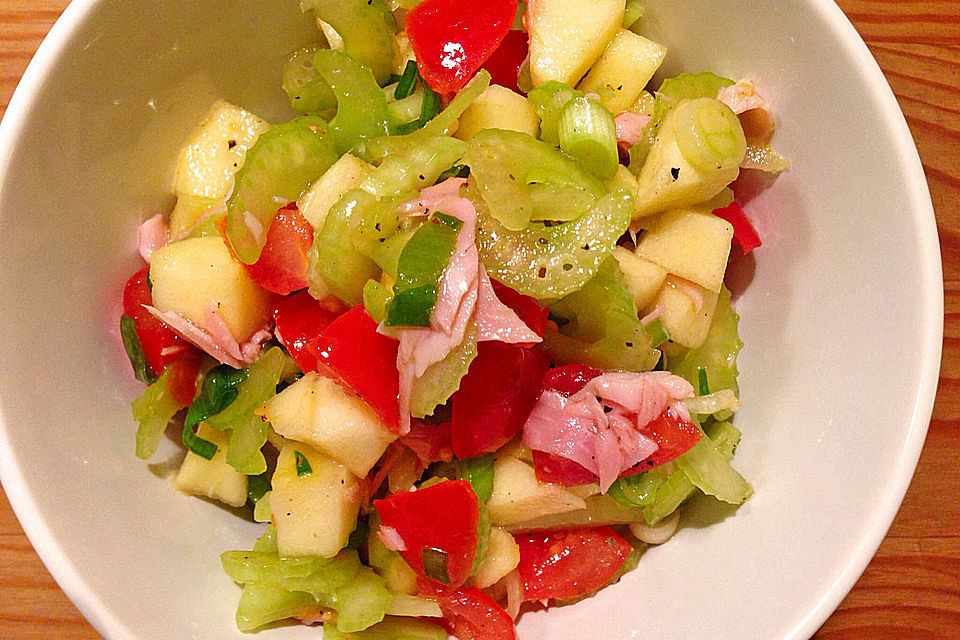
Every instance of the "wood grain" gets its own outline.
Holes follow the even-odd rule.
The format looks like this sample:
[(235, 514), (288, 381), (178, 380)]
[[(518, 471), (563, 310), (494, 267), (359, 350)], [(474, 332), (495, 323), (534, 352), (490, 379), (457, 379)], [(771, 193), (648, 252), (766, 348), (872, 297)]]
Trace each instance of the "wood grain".
[[(915, 475), (898, 516), (867, 570), (835, 613), (814, 636), (817, 640), (924, 640), (960, 638), (960, 342), (960, 0), (842, 0), (838, 3), (852, 20), (880, 64), (903, 109), (921, 155), (936, 211), (944, 267), (945, 332), (940, 384), (928, 437)], [(86, 640), (100, 637), (78, 613), (43, 567), (0, 491), (0, 640), (28, 640), (39, 639)], [(14, 89), (36, 48), (69, 1), (65, 0), (1, 0), (0, 5), (0, 114), (5, 110)]]

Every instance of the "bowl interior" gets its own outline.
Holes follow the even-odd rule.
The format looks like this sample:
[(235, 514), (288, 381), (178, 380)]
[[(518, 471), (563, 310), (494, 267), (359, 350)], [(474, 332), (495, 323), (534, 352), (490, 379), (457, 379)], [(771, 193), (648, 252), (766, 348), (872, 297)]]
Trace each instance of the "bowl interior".
[[(643, 633), (658, 638), (775, 639), (808, 637), (841, 599), (870, 558), (895, 513), (914, 467), (929, 417), (938, 366), (942, 306), (938, 250), (929, 199), (910, 136), (881, 74), (836, 6), (824, 0), (760, 3), (743, 0), (648, 1), (648, 35), (670, 47), (663, 75), (700, 70), (754, 78), (778, 114), (777, 148), (791, 158), (794, 167), (749, 203), (765, 245), (731, 275), (745, 348), (740, 359), (743, 407), (735, 422), (745, 434), (734, 463), (756, 488), (755, 497), (735, 512), (707, 498), (696, 502), (673, 541), (646, 553), (638, 569), (593, 599), (558, 609), (525, 613), (519, 626), (521, 637), (621, 639)], [(0, 135), (0, 459), (4, 487), (45, 562), (80, 608), (108, 639), (241, 638), (232, 620), (239, 591), (219, 570), (220, 551), (250, 546), (260, 528), (232, 511), (173, 492), (168, 480), (179, 462), (178, 448), (167, 441), (149, 465), (135, 459), (129, 402), (138, 392), (118, 339), (119, 289), (136, 266), (135, 231), (140, 220), (172, 206), (171, 187), (177, 153), (216, 96), (235, 102), (275, 122), (290, 117), (277, 81), (285, 55), (318, 37), (293, 0), (206, 0), (202, 2), (75, 1), (44, 45), (7, 113)], [(315, 637), (316, 631), (293, 627), (268, 630), (265, 638)]]

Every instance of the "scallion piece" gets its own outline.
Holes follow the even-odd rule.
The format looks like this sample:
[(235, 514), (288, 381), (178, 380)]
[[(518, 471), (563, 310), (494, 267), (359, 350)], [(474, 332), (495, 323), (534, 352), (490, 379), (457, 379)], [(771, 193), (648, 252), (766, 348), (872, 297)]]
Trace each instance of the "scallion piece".
[(295, 465), (297, 476), (300, 477), (312, 473), (312, 468), (306, 457), (300, 451), (295, 451)]
[(561, 113), (558, 123), (558, 134), (561, 150), (579, 161), (583, 167), (601, 179), (609, 179), (616, 173), (619, 160), (617, 147), (616, 128), (611, 113), (597, 101), (582, 97), (575, 97), (568, 102)]
[(632, 29), (639, 19), (643, 17), (645, 10), (645, 8), (643, 0), (627, 0), (625, 7), (623, 21), (623, 28), (628, 30)]
[(699, 393), (700, 396), (704, 396), (710, 393), (706, 369), (702, 368), (699, 368), (698, 371)]
[(456, 177), (467, 178), (470, 174), (470, 169), (467, 165), (461, 164), (456, 164), (443, 172), (438, 178), (437, 182), (441, 182), (449, 178)]
[(211, 442), (198, 436), (194, 431), (192, 425), (185, 424), (182, 433), (182, 441), (188, 450), (208, 460), (212, 459), (218, 450), (217, 446)]
[(481, 501), (486, 502), (491, 498), (493, 490), (494, 462), (493, 454), (487, 454), (479, 457), (457, 460), (456, 465), (458, 478), (468, 481)]
[(271, 490), (271, 478), (272, 474), (269, 470), (264, 473), (248, 477), (248, 498), (251, 503), (256, 504), (266, 494)]
[(669, 340), (669, 334), (660, 318), (656, 318), (644, 327), (651, 337), (652, 341), (651, 346), (653, 348), (657, 348), (668, 340)]
[(421, 124), (424, 125), (435, 117), (440, 113), (441, 108), (440, 95), (428, 87), (424, 87), (424, 97), (421, 109), (420, 120)]
[(438, 581), (444, 584), (450, 584), (450, 580), (448, 572), (448, 553), (444, 551), (431, 548), (424, 548), (422, 551), (422, 557), (424, 573), (427, 577)]
[(142, 346), (136, 331), (136, 322), (132, 317), (122, 314), (120, 322), (120, 328), (122, 340), (124, 347), (134, 371), (135, 377), (139, 380), (149, 384), (154, 382), (157, 378), (156, 374), (147, 362)]
[(395, 99), (400, 100), (409, 97), (414, 92), (419, 75), (417, 63), (412, 60), (407, 62), (402, 75), (399, 78), (394, 95)]

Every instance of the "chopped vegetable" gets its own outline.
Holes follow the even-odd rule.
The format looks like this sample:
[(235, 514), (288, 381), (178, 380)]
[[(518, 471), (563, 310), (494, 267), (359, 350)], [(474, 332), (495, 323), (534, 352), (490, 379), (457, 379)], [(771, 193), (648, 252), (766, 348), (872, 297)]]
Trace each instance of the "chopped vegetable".
[(619, 160), (616, 129), (612, 115), (599, 101), (583, 97), (575, 97), (568, 102), (561, 111), (557, 126), (557, 132), (561, 150), (576, 159), (581, 165), (586, 167), (600, 179), (609, 179), (616, 173)]
[(377, 83), (385, 83), (392, 71), (394, 52), (394, 34), (396, 30), (396, 22), (386, 3), (382, 0), (301, 0), (301, 8), (314, 12), (318, 18), (328, 24), (342, 40), (344, 52), (373, 73)]
[(734, 232), (734, 239), (740, 246), (744, 254), (748, 254), (754, 249), (760, 247), (762, 243), (757, 233), (750, 220), (736, 202), (732, 202), (728, 206), (713, 210), (713, 214), (727, 221), (733, 226)]

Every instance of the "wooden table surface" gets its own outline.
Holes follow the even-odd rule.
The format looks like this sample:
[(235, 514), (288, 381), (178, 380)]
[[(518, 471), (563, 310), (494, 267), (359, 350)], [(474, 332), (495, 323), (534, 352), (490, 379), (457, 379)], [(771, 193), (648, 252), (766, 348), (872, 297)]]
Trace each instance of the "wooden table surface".
[[(816, 635), (817, 640), (864, 639), (960, 639), (960, 0), (841, 0), (839, 4), (863, 36), (899, 100), (920, 152), (932, 195), (940, 235), (945, 283), (945, 329), (940, 384), (929, 432), (916, 473), (897, 517), (871, 564), (846, 599)], [(83, 619), (44, 568), (0, 490), (0, 640), (60, 639), (67, 640), (95, 639), (100, 637)], [(39, 44), (69, 0), (0, 0), (0, 115), (4, 111), (23, 72)]]

